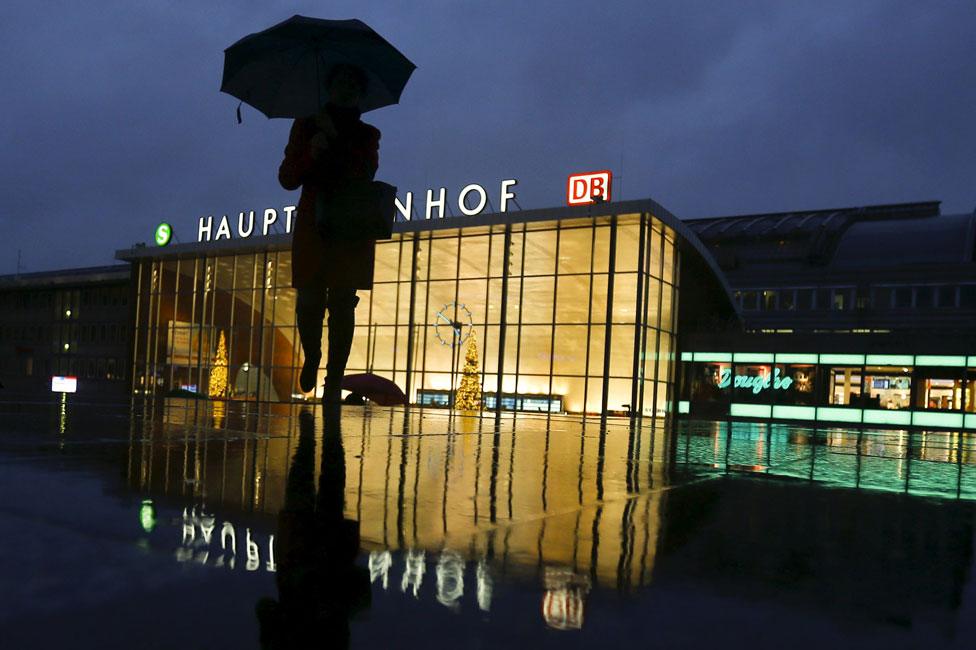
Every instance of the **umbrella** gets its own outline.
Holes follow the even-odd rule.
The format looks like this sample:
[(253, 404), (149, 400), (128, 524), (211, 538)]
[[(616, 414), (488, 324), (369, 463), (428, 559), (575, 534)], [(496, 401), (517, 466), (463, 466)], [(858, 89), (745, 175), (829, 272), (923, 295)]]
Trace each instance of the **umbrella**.
[(407, 403), (406, 397), (400, 388), (391, 380), (372, 373), (362, 373), (360, 374), (348, 375), (343, 378), (341, 386), (342, 388), (359, 394), (382, 406), (389, 406)]
[(368, 78), (368, 88), (362, 97), (359, 109), (363, 112), (398, 103), (402, 90), (416, 66), (365, 23), (355, 19), (343, 20), (324, 20), (296, 15), (265, 30), (244, 37), (226, 49), (221, 90), (249, 104), (269, 117), (304, 117), (318, 112), (328, 99), (326, 81), (333, 66), (350, 63), (363, 70)]

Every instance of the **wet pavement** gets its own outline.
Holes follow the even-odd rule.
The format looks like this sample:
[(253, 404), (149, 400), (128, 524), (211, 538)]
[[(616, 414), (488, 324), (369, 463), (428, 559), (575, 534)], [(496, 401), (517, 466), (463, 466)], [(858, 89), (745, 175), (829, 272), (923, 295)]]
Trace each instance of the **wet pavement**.
[(377, 647), (739, 647), (964, 648), (973, 645), (976, 593), (971, 574), (976, 508), (976, 442), (968, 434), (803, 428), (739, 423), (689, 423), (669, 432), (662, 422), (607, 421), (561, 416), (471, 417), (441, 411), (345, 407), (341, 418), (297, 406), (171, 400), (117, 406), (49, 403), (0, 403), (0, 648), (142, 648)]

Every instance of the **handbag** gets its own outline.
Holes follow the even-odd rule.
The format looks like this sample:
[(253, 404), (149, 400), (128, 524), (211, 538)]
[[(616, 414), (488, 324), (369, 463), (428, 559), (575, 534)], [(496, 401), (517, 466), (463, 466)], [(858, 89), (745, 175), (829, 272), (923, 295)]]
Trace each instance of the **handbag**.
[(366, 179), (347, 179), (326, 191), (319, 192), (316, 198), (315, 208), (317, 229), (325, 240), (358, 241), (388, 239), (392, 237), (392, 229), (396, 211), (395, 200), (397, 188), (384, 182)]

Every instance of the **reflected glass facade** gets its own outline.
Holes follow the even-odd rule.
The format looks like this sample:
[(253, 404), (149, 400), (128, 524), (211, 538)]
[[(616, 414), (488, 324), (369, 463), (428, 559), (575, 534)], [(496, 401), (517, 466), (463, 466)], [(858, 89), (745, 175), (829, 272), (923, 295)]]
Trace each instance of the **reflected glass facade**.
[[(412, 404), (451, 406), (467, 357), (473, 352), (486, 407), (516, 410), (665, 415), (672, 394), (679, 263), (675, 232), (649, 211), (578, 217), (579, 211), (555, 211), (552, 219), (518, 221), (518, 213), (502, 215), (508, 222), (468, 225), (472, 220), (446, 219), (398, 224), (393, 238), (377, 244), (373, 289), (358, 292), (357, 327), (346, 373), (372, 372), (390, 378), (405, 390)], [(290, 286), (291, 252), (286, 236), (242, 241), (230, 249), (203, 244), (145, 251), (131, 257), (137, 296), (132, 378), (137, 393), (220, 395), (222, 367), (226, 358), (226, 397), (280, 401), (299, 399), (297, 382), (302, 356), (294, 318), (295, 292)]]

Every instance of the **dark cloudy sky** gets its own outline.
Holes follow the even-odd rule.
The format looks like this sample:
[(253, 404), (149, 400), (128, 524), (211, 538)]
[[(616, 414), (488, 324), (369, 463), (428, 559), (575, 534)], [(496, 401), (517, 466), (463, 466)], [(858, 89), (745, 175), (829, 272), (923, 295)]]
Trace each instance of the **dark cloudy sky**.
[(151, 238), (155, 223), (167, 219), (183, 241), (192, 240), (197, 217), (287, 205), (298, 199), (277, 186), (276, 174), (289, 124), (244, 108), (244, 124), (235, 123), (236, 100), (218, 92), (224, 48), (246, 33), (258, 31), (295, 13), (337, 18), (359, 17), (376, 28), (419, 66), (398, 105), (366, 115), (383, 133), (380, 178), (416, 192), (443, 185), (452, 193), (471, 181), (495, 188), (502, 177), (519, 178), (518, 198), (523, 208), (563, 205), (566, 174), (608, 167), (621, 177), (621, 198), (651, 197), (683, 217), (942, 199), (944, 213), (972, 211), (976, 201), (976, 2), (868, 0), (661, 2), (530, 1), (426, 2), (57, 2), (6, 0), (0, 10), (0, 102), (2, 196), (0, 202), (0, 273), (14, 273), (19, 248), (27, 271), (111, 263), (115, 250)]

